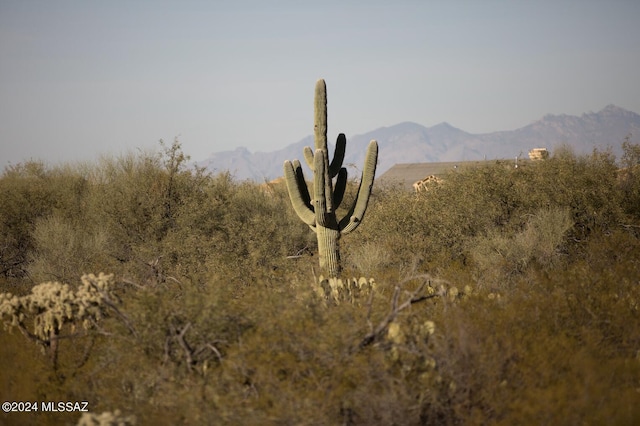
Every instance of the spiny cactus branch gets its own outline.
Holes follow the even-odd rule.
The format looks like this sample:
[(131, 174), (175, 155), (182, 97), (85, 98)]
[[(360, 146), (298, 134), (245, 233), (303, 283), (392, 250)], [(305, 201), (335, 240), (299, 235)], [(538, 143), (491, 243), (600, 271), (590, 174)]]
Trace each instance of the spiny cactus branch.
[(362, 221), (367, 208), (374, 181), (375, 173), (377, 164), (378, 146), (377, 141), (371, 141), (368, 148), (359, 188), (357, 196), (351, 209), (347, 215), (340, 221), (340, 228), (343, 234), (348, 234), (357, 228)]
[(285, 180), (292, 204), (296, 213), (302, 221), (311, 227), (315, 228), (315, 213), (311, 204), (311, 200), (301, 167), (300, 163), (297, 159), (292, 162), (285, 160), (284, 169)]
[(341, 168), (338, 175), (334, 189), (333, 200), (333, 204), (336, 206), (342, 205), (341, 204), (346, 190), (348, 174), (346, 168)]

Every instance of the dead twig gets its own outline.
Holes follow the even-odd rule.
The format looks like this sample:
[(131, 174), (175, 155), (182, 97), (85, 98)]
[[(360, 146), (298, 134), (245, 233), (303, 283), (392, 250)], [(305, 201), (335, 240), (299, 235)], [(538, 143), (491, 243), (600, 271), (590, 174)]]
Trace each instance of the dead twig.
[(182, 329), (178, 331), (176, 338), (179, 344), (182, 348), (184, 352), (187, 364), (188, 370), (191, 371), (194, 363), (193, 360), (193, 351), (186, 341), (185, 339), (185, 335), (191, 325), (189, 321)]
[[(189, 372), (193, 372), (193, 367), (197, 365), (199, 362), (200, 355), (207, 351), (211, 351), (217, 358), (219, 362), (222, 362), (222, 354), (214, 344), (221, 342), (217, 340), (212, 343), (206, 343), (202, 345), (196, 350), (186, 341), (186, 333), (191, 327), (191, 322), (189, 322), (181, 328), (178, 328), (171, 323), (169, 327), (169, 332), (164, 345), (164, 355), (163, 362), (165, 363), (170, 359), (171, 345), (171, 341), (176, 341), (182, 350)], [(205, 359), (210, 357), (208, 355)]]
[(411, 292), (404, 302), (399, 304), (401, 290), (401, 286), (412, 278), (406, 280), (395, 286), (393, 295), (391, 301), (391, 308), (389, 313), (374, 329), (368, 319), (371, 331), (358, 343), (357, 350), (360, 350), (368, 346), (381, 339), (387, 331), (389, 326), (402, 311), (408, 308), (412, 305), (432, 298), (438, 297), (438, 294), (420, 294), (429, 282), (428, 276), (424, 276), (425, 280), (415, 291)]

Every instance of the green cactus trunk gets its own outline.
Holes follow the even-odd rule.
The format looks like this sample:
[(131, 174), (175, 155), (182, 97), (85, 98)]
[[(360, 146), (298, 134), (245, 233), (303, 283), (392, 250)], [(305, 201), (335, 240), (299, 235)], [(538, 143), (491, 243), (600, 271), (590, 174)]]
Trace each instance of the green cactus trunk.
[(331, 277), (335, 277), (339, 276), (341, 269), (339, 249), (339, 245), (340, 231), (337, 229), (333, 229), (326, 227), (318, 227), (316, 232), (317, 236), (320, 268), (324, 271)]
[[(307, 146), (304, 151), (305, 160), (314, 174), (314, 196), (312, 201), (308, 190), (299, 160), (285, 161), (284, 166), (285, 179), (293, 207), (300, 218), (317, 233), (320, 267), (331, 277), (338, 277), (341, 270), (339, 250), (339, 240), (341, 236), (355, 230), (362, 220), (370, 197), (377, 163), (378, 146), (376, 141), (371, 141), (369, 145), (358, 194), (354, 204), (347, 215), (340, 220), (336, 217), (336, 212), (343, 198), (347, 182), (347, 170), (342, 166), (346, 148), (346, 138), (342, 133), (338, 136), (333, 160), (329, 163), (327, 143), (327, 107), (326, 86), (324, 80), (320, 80), (316, 83), (314, 117), (315, 151)], [(332, 182), (336, 178), (335, 188)]]

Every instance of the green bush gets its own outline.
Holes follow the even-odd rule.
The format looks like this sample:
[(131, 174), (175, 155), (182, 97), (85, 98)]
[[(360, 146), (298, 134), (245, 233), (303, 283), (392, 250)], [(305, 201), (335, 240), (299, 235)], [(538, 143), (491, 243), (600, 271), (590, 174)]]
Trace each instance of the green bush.
[(620, 162), (622, 167), (618, 172), (618, 178), (620, 182), (620, 186), (622, 191), (622, 206), (627, 214), (631, 216), (634, 220), (640, 219), (640, 144), (632, 144), (629, 137), (622, 143), (623, 155)]
[(3, 201), (0, 208), (0, 277), (26, 277), (29, 256), (34, 248), (34, 240), (32, 234), (38, 220), (54, 213), (65, 219), (74, 217), (81, 208), (88, 189), (85, 177), (65, 167), (49, 169), (41, 162), (29, 162), (8, 167), (0, 177), (0, 197)]
[(75, 278), (79, 271), (90, 271), (109, 263), (106, 251), (108, 244), (109, 237), (105, 230), (99, 229), (92, 229), (85, 224), (63, 218), (56, 214), (36, 220), (32, 233), (34, 247), (29, 257), (30, 262), (26, 268), (32, 278), (38, 282), (49, 280), (54, 280), (68, 282)]
[(515, 233), (507, 233), (492, 229), (487, 235), (475, 238), (470, 241), (470, 252), (478, 272), (478, 282), (497, 285), (508, 282), (513, 276), (524, 274), (534, 261), (537, 267), (544, 271), (550, 270), (562, 263), (567, 232), (573, 227), (571, 217), (568, 208), (556, 208), (549, 210), (541, 210), (530, 217), (523, 230)]

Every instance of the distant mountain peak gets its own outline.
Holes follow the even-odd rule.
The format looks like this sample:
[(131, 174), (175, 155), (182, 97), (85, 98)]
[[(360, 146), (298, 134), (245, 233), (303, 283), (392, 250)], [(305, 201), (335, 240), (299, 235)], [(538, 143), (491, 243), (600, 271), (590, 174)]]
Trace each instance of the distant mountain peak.
[[(585, 113), (580, 116), (548, 114), (531, 124), (515, 130), (478, 134), (471, 134), (455, 127), (445, 121), (428, 128), (417, 123), (408, 121), (385, 127), (381, 127), (367, 133), (348, 137), (345, 164), (351, 163), (357, 166), (363, 164), (367, 145), (372, 138), (379, 142), (378, 177), (396, 163), (447, 162), (513, 158), (534, 148), (545, 147), (553, 153), (555, 147), (565, 144), (572, 146), (576, 153), (588, 154), (595, 148), (604, 150), (611, 147), (616, 157), (621, 155), (621, 145), (627, 135), (632, 134), (632, 143), (640, 143), (640, 115), (609, 103), (601, 111)], [(313, 146), (313, 136), (307, 136), (299, 141), (276, 151), (251, 153), (245, 146), (234, 150), (215, 153), (197, 164), (213, 171), (229, 171), (239, 180), (251, 179), (261, 182), (282, 176), (282, 162), (302, 157), (303, 146)]]
[(428, 129), (431, 130), (438, 131), (455, 132), (462, 132), (467, 133), (462, 130), (456, 127), (445, 121), (442, 122), (433, 126)]
[(624, 112), (624, 113), (628, 112), (628, 111), (613, 104), (608, 104), (606, 107), (601, 110), (601, 112), (614, 113), (619, 113)]
[(421, 125), (417, 123), (409, 121), (405, 121), (397, 124), (385, 127), (382, 127), (376, 130), (389, 129), (401, 129), (405, 130), (424, 129), (424, 126)]
[(637, 113), (633, 112), (617, 106), (613, 104), (608, 104), (605, 108), (601, 110), (598, 114), (606, 116), (634, 117), (640, 117)]

